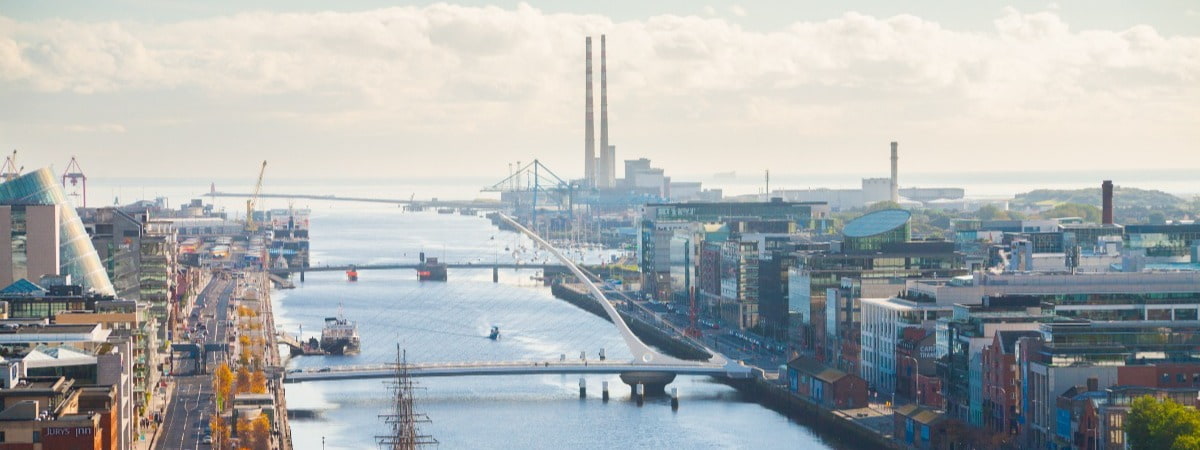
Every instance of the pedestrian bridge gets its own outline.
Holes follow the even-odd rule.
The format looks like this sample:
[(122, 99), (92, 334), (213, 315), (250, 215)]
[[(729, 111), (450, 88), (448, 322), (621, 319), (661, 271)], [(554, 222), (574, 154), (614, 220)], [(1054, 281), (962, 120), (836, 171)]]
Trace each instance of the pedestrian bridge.
[[(679, 374), (702, 375), (731, 378), (748, 378), (751, 373), (750, 368), (740, 363), (728, 360), (718, 352), (704, 347), (713, 357), (706, 361), (683, 360), (662, 354), (639, 339), (632, 331), (600, 288), (573, 262), (552, 245), (503, 213), (498, 216), (549, 252), (584, 285), (593, 298), (599, 303), (621, 336), (633, 357), (630, 361), (551, 361), (448, 363), (427, 363), (405, 364), (408, 373), (415, 377), (560, 374), (621, 374), (623, 381), (631, 385), (643, 384), (660, 388)], [(395, 377), (399, 368), (396, 363), (384, 364), (329, 367), (287, 372), (285, 382)]]
[[(741, 364), (728, 363), (724, 366), (716, 366), (706, 363), (670, 365), (660, 364), (635, 364), (628, 362), (602, 361), (595, 362), (489, 362), (461, 363), (422, 363), (405, 365), (410, 377), (494, 376), (501, 375), (574, 374), (597, 374), (652, 373), (711, 376), (729, 378), (748, 378), (751, 374), (750, 368)], [(313, 381), (382, 378), (396, 377), (398, 368), (396, 364), (343, 366), (289, 371), (284, 378), (285, 383), (294, 383)]]

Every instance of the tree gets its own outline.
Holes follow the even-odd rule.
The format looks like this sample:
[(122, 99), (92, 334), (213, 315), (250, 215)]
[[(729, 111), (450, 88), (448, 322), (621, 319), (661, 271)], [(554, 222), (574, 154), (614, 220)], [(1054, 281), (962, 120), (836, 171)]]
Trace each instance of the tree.
[(1046, 211), (1041, 213), (1040, 216), (1047, 219), (1070, 217), (1081, 217), (1085, 222), (1092, 223), (1096, 223), (1100, 221), (1101, 210), (1097, 206), (1075, 203), (1061, 203)]
[(217, 407), (218, 411), (223, 411), (225, 402), (229, 397), (232, 388), (233, 374), (229, 367), (226, 363), (221, 363), (214, 372), (214, 389), (216, 396)]
[(1200, 412), (1185, 407), (1168, 399), (1160, 401), (1150, 396), (1144, 396), (1134, 400), (1131, 404), (1131, 410), (1125, 422), (1125, 428), (1131, 449), (1195, 449), (1200, 442)]
[(213, 447), (216, 449), (223, 449), (230, 440), (230, 428), (224, 421), (220, 414), (212, 414), (210, 421), (210, 426), (213, 438)]
[(869, 213), (883, 210), (896, 209), (903, 209), (901, 205), (896, 202), (888, 201), (882, 201), (871, 204), (867, 208), (865, 213)]
[(1007, 212), (994, 205), (988, 204), (983, 206), (976, 212), (976, 216), (981, 220), (1001, 220), (1008, 219)]
[(256, 370), (251, 375), (251, 392), (258, 394), (267, 393), (267, 385), (265, 373), (261, 370)]
[(236, 391), (238, 394), (250, 392), (251, 390), (251, 374), (247, 367), (244, 365), (238, 368), (237, 374)]
[(271, 446), (270, 429), (270, 423), (266, 414), (261, 414), (250, 422), (247, 432), (248, 441), (246, 446), (254, 450), (270, 450)]

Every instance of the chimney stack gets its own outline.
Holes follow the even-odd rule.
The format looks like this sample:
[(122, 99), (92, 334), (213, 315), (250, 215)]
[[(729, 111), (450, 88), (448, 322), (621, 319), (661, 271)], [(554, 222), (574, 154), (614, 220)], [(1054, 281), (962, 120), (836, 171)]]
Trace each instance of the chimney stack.
[(585, 167), (584, 176), (585, 184), (591, 186), (595, 186), (596, 174), (595, 166), (596, 162), (593, 109), (591, 36), (585, 38), (586, 53), (586, 71), (585, 76), (586, 90), (585, 115)]
[(1107, 225), (1113, 224), (1113, 185), (1111, 180), (1104, 180), (1102, 184), (1102, 224)]
[(891, 201), (897, 204), (899, 200), (898, 185), (898, 142), (893, 141), (891, 144), (891, 173), (890, 196)]
[(608, 122), (606, 76), (606, 37), (602, 34), (601, 39), (601, 79), (600, 146), (600, 162), (597, 171), (598, 186), (609, 188), (614, 187), (615, 182), (615, 160), (614, 149), (610, 148), (608, 137)]

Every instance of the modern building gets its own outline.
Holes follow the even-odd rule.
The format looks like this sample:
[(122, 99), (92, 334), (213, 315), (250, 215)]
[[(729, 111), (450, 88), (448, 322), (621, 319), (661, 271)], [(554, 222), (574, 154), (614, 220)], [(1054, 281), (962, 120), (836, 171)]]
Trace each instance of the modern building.
[[(52, 273), (69, 275), (85, 289), (108, 295), (115, 295), (115, 290), (82, 222), (74, 209), (70, 205), (57, 180), (48, 168), (42, 168), (0, 184), (0, 284), (7, 285), (20, 278), (39, 277), (44, 274), (31, 274), (29, 270), (45, 272), (47, 261), (57, 261), (58, 266)], [(56, 244), (58, 248), (57, 259), (47, 255)], [(52, 229), (57, 229), (57, 240), (45, 232)], [(51, 223), (55, 217), (58, 223), (56, 227)]]
[(897, 372), (897, 344), (906, 328), (923, 328), (932, 330), (938, 319), (949, 315), (952, 310), (951, 306), (927, 302), (918, 302), (897, 297), (889, 298), (863, 298), (860, 303), (862, 319), (860, 337), (861, 356), (860, 361), (860, 374), (875, 391), (884, 394), (893, 394), (896, 388)]

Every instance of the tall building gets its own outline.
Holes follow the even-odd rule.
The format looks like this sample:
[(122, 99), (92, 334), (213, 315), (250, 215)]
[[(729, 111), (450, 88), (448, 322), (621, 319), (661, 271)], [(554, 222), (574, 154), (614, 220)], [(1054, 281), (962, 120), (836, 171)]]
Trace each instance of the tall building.
[[(4, 207), (0, 215), (0, 284), (11, 284), (14, 275), (22, 275), (16, 278), (38, 278), (40, 274), (29, 274), (30, 269), (44, 272), (47, 261), (52, 260), (53, 247), (57, 245), (58, 249), (56, 274), (69, 275), (86, 290), (92, 290), (101, 294), (114, 295), (114, 288), (76, 211), (69, 204), (61, 187), (49, 169), (42, 168), (0, 184), (0, 207)], [(53, 232), (46, 234), (47, 228), (53, 228), (54, 216), (57, 217), (57, 242), (52, 239)]]

